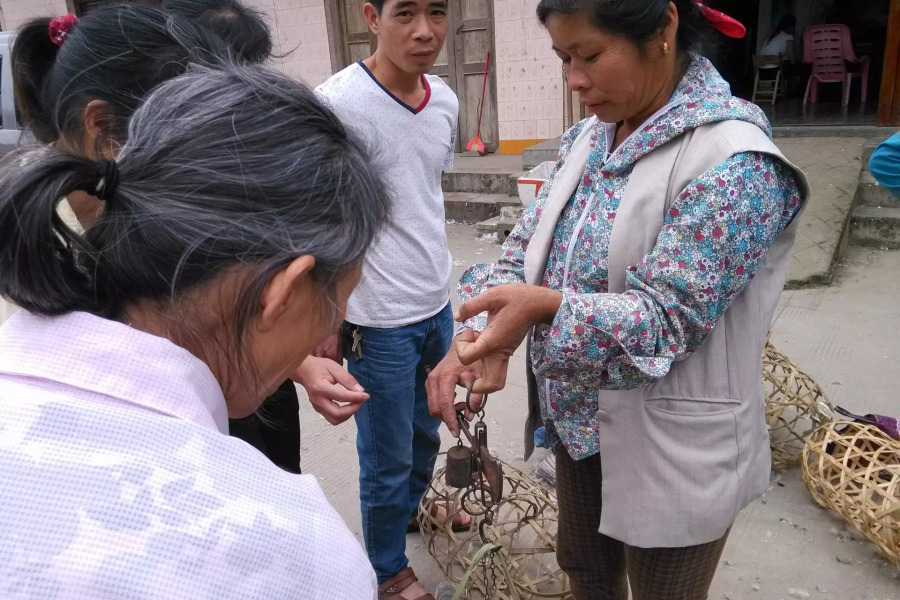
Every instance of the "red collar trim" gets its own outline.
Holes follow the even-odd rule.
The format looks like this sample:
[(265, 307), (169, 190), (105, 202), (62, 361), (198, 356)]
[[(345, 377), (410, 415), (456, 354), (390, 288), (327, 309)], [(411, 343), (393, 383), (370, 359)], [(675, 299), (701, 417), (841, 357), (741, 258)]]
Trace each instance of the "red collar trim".
[(431, 95), (431, 88), (427, 79), (423, 74), (422, 80), (425, 90), (425, 95), (423, 100), (419, 106), (413, 110), (414, 114), (419, 114), (427, 105), (430, 99)]

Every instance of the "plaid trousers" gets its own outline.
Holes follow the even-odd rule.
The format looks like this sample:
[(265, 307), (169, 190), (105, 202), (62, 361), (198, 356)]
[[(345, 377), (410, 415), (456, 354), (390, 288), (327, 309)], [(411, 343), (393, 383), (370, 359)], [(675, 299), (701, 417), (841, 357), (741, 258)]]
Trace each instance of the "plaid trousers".
[(556, 453), (556, 483), (559, 511), (557, 558), (560, 566), (570, 578), (574, 600), (629, 600), (628, 589), (630, 583), (633, 600), (706, 600), (728, 535), (707, 544), (681, 548), (636, 548), (599, 533), (602, 499), (601, 495), (602, 483), (601, 460), (599, 454), (579, 461), (573, 460), (563, 448)]

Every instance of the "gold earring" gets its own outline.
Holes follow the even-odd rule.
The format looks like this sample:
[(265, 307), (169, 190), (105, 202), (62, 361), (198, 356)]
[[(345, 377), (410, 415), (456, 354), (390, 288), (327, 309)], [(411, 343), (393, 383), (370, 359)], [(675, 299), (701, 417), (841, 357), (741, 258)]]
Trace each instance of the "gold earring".
[(668, 54), (670, 53), (670, 49), (668, 43), (664, 41), (663, 48), (662, 47), (664, 54)]

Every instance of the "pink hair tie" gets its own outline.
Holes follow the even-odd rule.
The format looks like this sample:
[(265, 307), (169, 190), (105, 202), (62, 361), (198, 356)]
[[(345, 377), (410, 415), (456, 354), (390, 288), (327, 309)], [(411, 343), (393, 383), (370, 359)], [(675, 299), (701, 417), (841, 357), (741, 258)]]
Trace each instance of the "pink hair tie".
[(702, 0), (694, 0), (700, 7), (701, 11), (704, 16), (716, 30), (729, 37), (736, 38), (743, 38), (746, 34), (746, 30), (745, 26), (735, 19), (721, 12), (704, 5)]
[(49, 25), (49, 36), (52, 42), (58, 46), (61, 46), (70, 32), (80, 20), (73, 14), (68, 14), (51, 19)]

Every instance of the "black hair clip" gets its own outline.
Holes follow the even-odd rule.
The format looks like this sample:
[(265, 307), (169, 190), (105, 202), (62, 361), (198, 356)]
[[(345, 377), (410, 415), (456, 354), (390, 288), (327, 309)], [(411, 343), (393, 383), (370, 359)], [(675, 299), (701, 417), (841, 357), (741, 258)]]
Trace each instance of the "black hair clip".
[(99, 179), (95, 191), (95, 196), (102, 201), (107, 202), (114, 196), (119, 184), (119, 171), (115, 160), (101, 160), (98, 165), (98, 173)]

